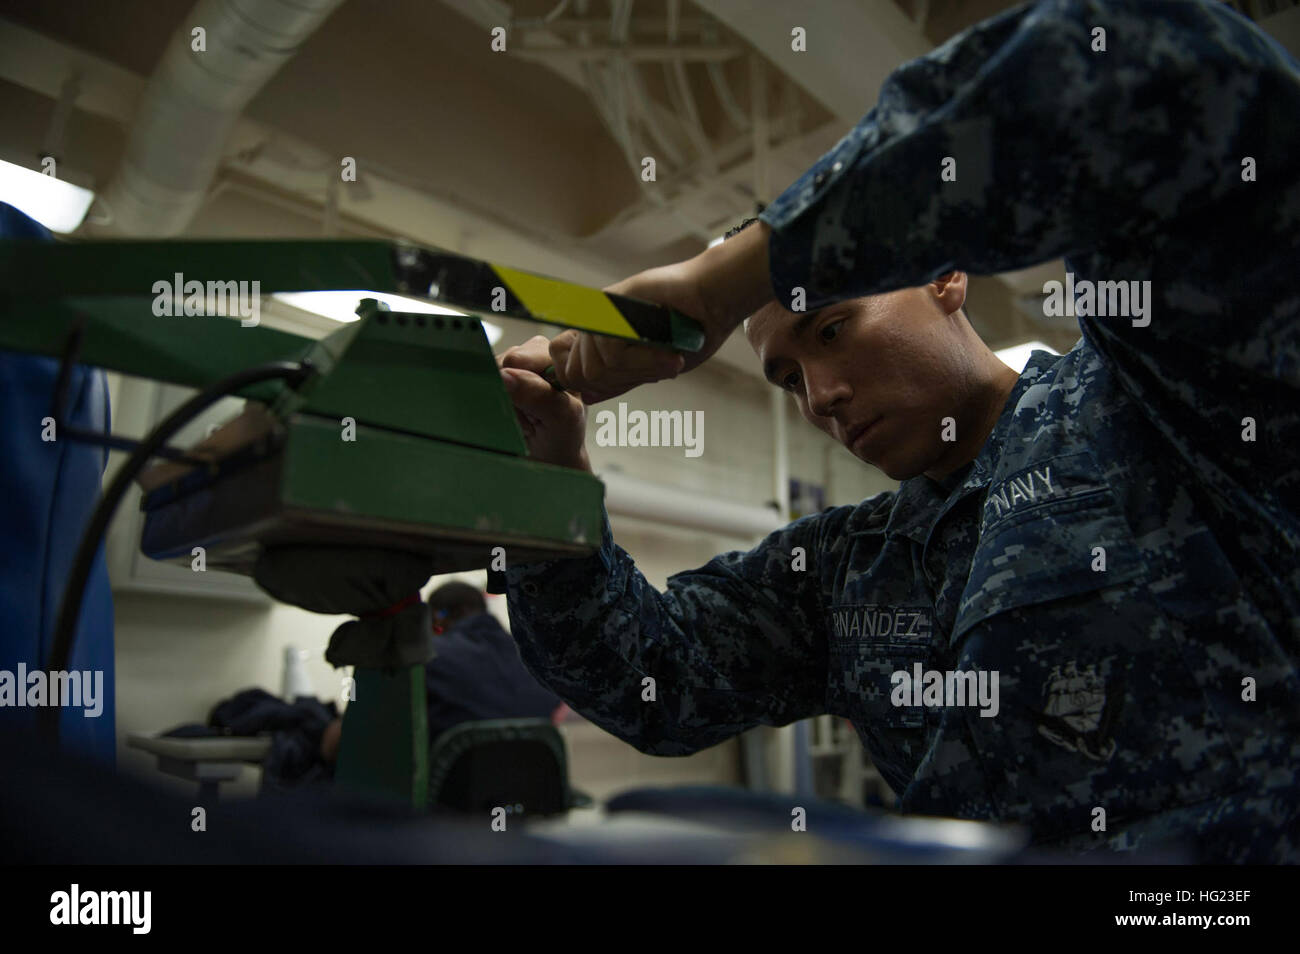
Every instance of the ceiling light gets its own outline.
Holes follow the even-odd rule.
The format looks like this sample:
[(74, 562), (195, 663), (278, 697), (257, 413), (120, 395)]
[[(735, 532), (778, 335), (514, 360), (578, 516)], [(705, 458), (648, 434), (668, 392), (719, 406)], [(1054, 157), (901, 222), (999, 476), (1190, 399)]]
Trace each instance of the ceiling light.
[[(274, 293), (271, 297), (290, 306), (341, 322), (349, 322), (358, 320), (356, 309), (361, 299), (372, 298), (381, 301), (393, 311), (400, 312), (468, 317), (465, 313), (415, 298), (394, 294), (360, 290), (329, 290), (324, 291), (290, 292)], [(490, 345), (494, 345), (504, 332), (500, 327), (488, 321), (481, 321)]]
[(73, 232), (83, 221), (94, 197), (93, 191), (0, 159), (0, 200), (13, 206), (52, 231), (65, 234)]

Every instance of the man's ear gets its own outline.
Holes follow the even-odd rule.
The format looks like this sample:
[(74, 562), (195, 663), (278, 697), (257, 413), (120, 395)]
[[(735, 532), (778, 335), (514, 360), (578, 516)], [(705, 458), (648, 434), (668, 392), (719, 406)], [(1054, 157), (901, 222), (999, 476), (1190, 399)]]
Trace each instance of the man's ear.
[(939, 276), (930, 283), (929, 288), (934, 295), (938, 303), (946, 314), (953, 314), (964, 305), (967, 289), (967, 273), (959, 271), (954, 271)]

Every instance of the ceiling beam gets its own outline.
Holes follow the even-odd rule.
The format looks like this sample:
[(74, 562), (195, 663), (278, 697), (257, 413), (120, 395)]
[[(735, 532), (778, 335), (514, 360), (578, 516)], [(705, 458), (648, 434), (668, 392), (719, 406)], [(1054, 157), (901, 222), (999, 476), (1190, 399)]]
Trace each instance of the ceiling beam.
[[(695, 0), (696, 5), (708, 12), (759, 50), (766, 58), (846, 124), (856, 123), (874, 104), (883, 81), (895, 67), (929, 51), (932, 46), (892, 0), (824, 0), (800, 6), (773, 3), (768, 0)], [(806, 31), (807, 52), (792, 50), (792, 31), (799, 26)]]
[(57, 101), (65, 81), (74, 76), (80, 77), (80, 86), (75, 102), (76, 109), (125, 124), (131, 121), (145, 85), (143, 78), (98, 56), (77, 49), (10, 20), (0, 18), (0, 79), (44, 95)]

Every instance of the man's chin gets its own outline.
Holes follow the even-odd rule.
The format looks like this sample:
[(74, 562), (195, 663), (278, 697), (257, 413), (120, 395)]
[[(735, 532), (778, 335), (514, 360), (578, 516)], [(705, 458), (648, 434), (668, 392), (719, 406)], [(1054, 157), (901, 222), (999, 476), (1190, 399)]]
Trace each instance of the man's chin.
[(851, 453), (859, 460), (885, 473), (893, 479), (899, 479), (893, 477), (888, 473), (887, 465), (879, 461), (870, 458), (849, 448)]
[(861, 454), (855, 453), (853, 455), (863, 462), (872, 466), (884, 473), (889, 479), (901, 482), (917, 476), (924, 472), (925, 468), (914, 464), (909, 466), (909, 462), (892, 459), (872, 460)]

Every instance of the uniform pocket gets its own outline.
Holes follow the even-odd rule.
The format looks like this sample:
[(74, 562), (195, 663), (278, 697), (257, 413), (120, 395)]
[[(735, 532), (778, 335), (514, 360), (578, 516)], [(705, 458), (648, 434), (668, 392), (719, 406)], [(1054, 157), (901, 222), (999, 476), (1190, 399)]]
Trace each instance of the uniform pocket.
[(1018, 473), (990, 487), (981, 520), (980, 543), (959, 606), (951, 639), (954, 644), (975, 622), (1015, 607), (1078, 594), (1135, 579), (1144, 572), (1143, 561), (1110, 488), (1095, 476), (1096, 467), (1090, 454), (1076, 453), (1058, 457)]
[(1108, 830), (1119, 823), (1231, 791), (1239, 785), (1238, 764), (1227, 737), (1186, 664), (1180, 648), (1182, 632), (1149, 594), (1145, 562), (1111, 489), (1086, 473), (1056, 472), (1070, 490), (986, 518), (951, 640), (959, 668), (999, 672), (1000, 708), (993, 718), (967, 709), (966, 724), (987, 775), (1000, 817), (1029, 824), (1039, 840), (1088, 833), (1103, 816)]
[(1022, 606), (1089, 592), (1133, 580), (1143, 575), (1144, 565), (1132, 535), (1108, 487), (1051, 504), (1042, 504), (1010, 520), (997, 524), (995, 531), (983, 533), (959, 606), (951, 640), (956, 643), (972, 625), (995, 614)]
[(831, 648), (832, 696), (849, 717), (859, 724), (892, 728), (919, 728), (925, 723), (923, 706), (908, 705), (896, 706), (892, 703), (893, 673), (903, 671), (911, 674), (915, 664), (926, 665), (931, 656), (933, 613), (929, 606), (887, 606), (876, 604), (845, 604), (831, 607), (832, 629)]

